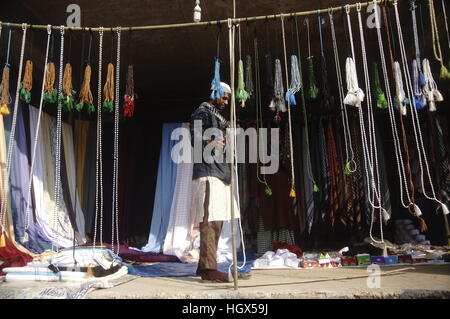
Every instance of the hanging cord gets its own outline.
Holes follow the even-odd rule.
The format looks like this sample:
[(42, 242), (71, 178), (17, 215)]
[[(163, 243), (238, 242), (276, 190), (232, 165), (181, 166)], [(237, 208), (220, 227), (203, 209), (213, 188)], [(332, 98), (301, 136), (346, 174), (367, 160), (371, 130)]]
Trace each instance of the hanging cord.
[[(100, 229), (99, 236), (100, 246), (103, 246), (103, 184), (102, 141), (102, 119), (101, 98), (103, 53), (103, 27), (101, 27), (99, 33), (99, 52), (98, 75), (97, 118), (96, 158), (96, 182), (95, 205), (95, 217), (94, 226), (93, 247), (96, 248), (97, 236), (98, 220), (99, 218)], [(100, 211), (100, 219), (98, 216)]]
[(63, 108), (67, 111), (72, 111), (75, 106), (75, 98), (76, 92), (73, 88), (72, 77), (71, 54), (72, 44), (72, 31), (69, 31), (69, 43), (67, 63), (65, 65), (63, 77), (63, 83), (62, 90), (63, 94), (62, 99), (63, 97), (62, 104)]
[[(364, 117), (362, 107), (358, 109), (360, 123), (361, 137), (363, 149), (364, 165), (367, 184), (367, 190), (369, 202), (372, 207), (371, 212), (371, 218), (369, 234), (372, 242), (384, 244), (383, 221), (387, 222), (390, 218), (387, 212), (382, 206), (381, 193), (381, 189), (379, 177), (378, 156), (375, 128), (375, 123), (372, 108), (372, 98), (371, 94), (369, 72), (367, 59), (364, 32), (363, 29), (361, 13), (361, 4), (357, 3), (358, 22), (359, 28), (362, 55), (363, 59), (363, 66), (365, 83), (367, 95), (367, 110), (369, 141), (369, 146), (367, 143), (366, 128), (364, 122)], [(372, 234), (373, 229), (375, 209), (379, 209), (379, 217), (381, 241), (375, 240)], [(385, 244), (384, 247), (383, 256), (387, 257), (387, 249)]]
[[(306, 161), (308, 178), (313, 185), (313, 191), (318, 193), (319, 189), (315, 181), (314, 175), (312, 171), (311, 157), (310, 154), (309, 138), (308, 117), (306, 109), (306, 100), (305, 96), (304, 87), (302, 87), (300, 91), (301, 95), (301, 99), (303, 107), (302, 108), (304, 123), (304, 130), (306, 145), (306, 155), (307, 159)], [(297, 46), (297, 50), (299, 65), (299, 70), (300, 82), (303, 83), (302, 68), (301, 63), (302, 59), (300, 47), (300, 42), (298, 28), (298, 21), (296, 16), (295, 18), (295, 29)]]
[[(255, 35), (253, 40), (254, 44), (255, 73), (255, 79), (256, 83), (255, 92), (256, 116), (257, 133), (263, 125), (262, 118), (262, 106), (261, 93), (260, 72), (259, 55), (258, 44), (258, 40), (255, 31)], [(260, 168), (259, 159), (255, 162), (257, 163), (256, 168), (257, 172), (256, 175), (259, 182), (265, 185), (265, 194), (269, 196), (272, 195), (272, 191), (266, 180), (265, 174), (262, 174), (263, 178), (261, 180), (260, 173)], [(256, 143), (257, 150), (257, 154), (259, 154), (259, 150), (261, 146), (261, 142), (262, 143), (267, 141), (261, 141), (259, 134), (257, 136), (257, 145)]]
[(31, 215), (30, 212), (31, 198), (31, 194), (32, 184), (34, 176), (34, 168), (36, 157), (37, 141), (38, 143), (40, 128), (40, 124), (42, 112), (42, 108), (44, 99), (45, 79), (47, 71), (50, 40), (52, 30), (51, 25), (47, 25), (47, 38), (46, 51), (44, 63), (44, 68), (42, 85), (40, 101), (39, 106), (38, 118), (35, 131), (33, 145), (29, 175), (30, 176), (28, 184), (26, 205), (25, 216), (25, 230), (28, 230), (30, 223), (30, 219)]
[(132, 44), (132, 33), (130, 30), (128, 41), (128, 58), (129, 64), (127, 69), (126, 88), (124, 98), (123, 113), (124, 117), (133, 117), (134, 115), (135, 101), (138, 97), (134, 90), (134, 71), (132, 57), (131, 42)]
[(347, 176), (355, 172), (357, 168), (356, 162), (354, 158), (354, 153), (353, 149), (347, 110), (347, 106), (344, 102), (344, 91), (343, 87), (342, 74), (340, 64), (339, 54), (338, 50), (334, 24), (333, 11), (329, 9), (330, 24), (335, 62), (338, 85), (339, 99), (341, 107), (341, 114), (342, 122), (344, 133), (344, 138), (346, 157), (344, 168), (344, 172)]
[[(436, 198), (436, 196), (431, 176), (427, 157), (426, 152), (424, 146), (418, 114), (413, 102), (410, 106), (411, 111), (412, 115), (414, 134), (417, 148), (420, 167), (421, 184), (422, 186), (424, 196), (428, 199), (436, 201), (440, 205), (444, 215), (448, 215), (449, 211), (448, 207), (442, 202)], [(397, 1), (394, 1), (394, 6), (396, 18), (399, 41), (402, 55), (402, 62), (404, 66), (408, 94), (410, 97), (413, 93), (413, 89), (411, 83), (411, 79), (409, 71), (407, 67), (407, 59), (406, 52), (403, 39), (402, 31), (398, 9), (397, 5), (398, 5)], [(426, 192), (423, 174), (423, 163), (425, 163), (425, 167), (427, 172), (428, 181), (430, 185), (432, 195), (430, 197)]]
[[(113, 195), (112, 218), (112, 248), (116, 255), (118, 255), (120, 251), (119, 230), (118, 220), (119, 216), (118, 197), (118, 191), (119, 183), (118, 185), (119, 165), (119, 123), (120, 115), (119, 108), (120, 72), (120, 49), (121, 31), (121, 27), (119, 26), (116, 31), (117, 33), (117, 53), (116, 72), (115, 95), (115, 103), (114, 126), (114, 156), (113, 179)], [(114, 249), (114, 240), (117, 244), (117, 250)], [(113, 230), (115, 225), (115, 231)], [(114, 239), (114, 235), (116, 236)]]
[[(289, 154), (290, 159), (291, 169), (291, 188), (289, 196), (292, 197), (296, 197), (295, 186), (294, 160), (293, 149), (292, 134), (291, 111), (290, 99), (287, 99), (288, 122), (289, 132), (290, 156)], [(289, 87), (288, 69), (287, 62), (287, 57), (286, 42), (285, 35), (284, 18), (282, 15), (281, 18), (282, 33), (283, 41), (284, 61), (285, 65), (286, 87)]]
[(441, 0), (442, 8), (444, 17), (444, 21), (446, 30), (447, 41), (449, 49), (450, 49), (450, 38), (448, 25), (446, 9), (445, 7), (444, 0)]
[(308, 44), (307, 70), (307, 89), (306, 95), (307, 99), (312, 100), (316, 99), (318, 95), (319, 91), (317, 86), (315, 77), (314, 72), (314, 60), (312, 54), (311, 56), (311, 51), (310, 30), (309, 20), (307, 17), (304, 22), (306, 26), (307, 30)]
[[(23, 31), (21, 47), (20, 56), (19, 68), (18, 72), (17, 85), (14, 103), (14, 107), (12, 123), (11, 127), (10, 140), (9, 140), (7, 157), (6, 166), (6, 176), (4, 173), (3, 180), (3, 191), (1, 199), (0, 221), (0, 225), (2, 232), (1, 236), (1, 240), (2, 244), (5, 242), (4, 238), (6, 213), (8, 204), (9, 180), (11, 166), (11, 162), (13, 150), (15, 146), (15, 133), (19, 100), (20, 86), (21, 83), (20, 78), (21, 73), (22, 75), (23, 62), (25, 46), (26, 35), (27, 29), (26, 24), (22, 24), (22, 31)], [(7, 63), (9, 63), (9, 49), (8, 51)], [(8, 41), (10, 43), (10, 36)]]
[(30, 29), (31, 33), (30, 46), (30, 53), (28, 59), (26, 60), (24, 73), (20, 89), (20, 99), (26, 103), (29, 104), (31, 101), (31, 94), (33, 75), (33, 61), (32, 63), (33, 57), (33, 49), (34, 35), (34, 31), (31, 26)]
[(11, 39), (12, 35), (12, 29), (9, 29), (8, 43), (7, 52), (6, 62), (3, 71), (2, 76), (2, 80), (0, 86), (0, 102), (1, 106), (0, 109), (0, 113), (5, 116), (10, 114), (10, 112), (8, 108), (8, 105), (12, 102), (9, 89), (10, 67), (9, 60)]
[(346, 62), (346, 72), (347, 94), (344, 100), (344, 104), (360, 107), (363, 100), (365, 96), (363, 91), (359, 87), (356, 69), (355, 62), (354, 44), (353, 40), (351, 24), (350, 19), (350, 10), (349, 5), (346, 5), (345, 11), (346, 11), (350, 42), (351, 46), (351, 57), (347, 57)]
[[(244, 68), (242, 59), (241, 46), (241, 27), (239, 23), (238, 27), (239, 47), (239, 51), (238, 72), (238, 86), (237, 90), (236, 95), (237, 100), (239, 101), (242, 108), (244, 108), (246, 100), (250, 98), (250, 97), (249, 93), (245, 90), (244, 85), (245, 85), (244, 80)], [(251, 59), (250, 62), (251, 64)]]
[[(376, 25), (380, 26), (380, 28), (376, 28), (377, 33), (378, 45), (380, 53), (380, 56), (387, 97), (388, 105), (388, 109), (390, 117), (391, 128), (394, 141), (394, 147), (396, 159), (397, 168), (399, 175), (400, 198), (400, 202), (403, 207), (408, 208), (412, 207), (412, 211), (417, 218), (421, 221), (422, 230), (427, 228), (426, 227), (425, 223), (421, 217), (422, 214), (419, 207), (411, 201), (407, 184), (405, 171), (403, 162), (403, 158), (400, 145), (400, 141), (398, 134), (396, 123), (395, 116), (392, 103), (393, 102), (390, 89), (390, 85), (388, 76), (385, 56), (384, 51), (383, 41), (381, 35), (381, 26), (378, 15), (377, 13), (375, 16), (376, 21)], [(405, 191), (408, 202), (405, 204), (403, 196), (403, 191)], [(377, 5), (376, 0), (374, 0), (374, 4)], [(406, 186), (404, 190), (403, 188), (404, 184)]]
[(92, 32), (90, 32), (89, 45), (88, 53), (87, 58), (86, 64), (84, 72), (84, 76), (79, 95), (79, 103), (75, 105), (75, 109), (79, 112), (83, 110), (85, 103), (88, 108), (88, 113), (91, 113), (95, 111), (95, 108), (93, 104), (93, 97), (90, 86), (92, 68), (91, 70), (90, 57), (92, 41)]
[[(53, 230), (56, 234), (59, 222), (59, 218), (58, 216), (60, 207), (62, 191), (61, 184), (61, 145), (62, 123), (62, 94), (63, 72), (64, 46), (64, 35), (65, 27), (61, 25), (60, 31), (61, 35), (60, 56), (59, 70), (58, 85), (58, 101), (56, 125), (56, 141), (55, 172), (55, 185), (54, 192), (55, 204), (53, 212)], [(52, 250), (54, 250), (54, 243), (52, 240)]]
[[(436, 17), (434, 6), (434, 0), (428, 0), (429, 9), (431, 26), (433, 51), (436, 60), (441, 64), (440, 75), (440, 79), (450, 79), (450, 73), (444, 64), (443, 61), (442, 53), (440, 45), (439, 34)], [(447, 33), (448, 36), (448, 30)]]

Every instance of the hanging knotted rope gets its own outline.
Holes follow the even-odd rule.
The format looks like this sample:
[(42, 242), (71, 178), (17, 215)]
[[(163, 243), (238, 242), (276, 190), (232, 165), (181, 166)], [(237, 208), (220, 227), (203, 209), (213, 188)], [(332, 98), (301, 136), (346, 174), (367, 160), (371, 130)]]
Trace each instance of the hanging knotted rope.
[(282, 75), (281, 61), (277, 58), (275, 61), (275, 66), (274, 89), (274, 93), (271, 101), (269, 105), (269, 109), (273, 111), (276, 111), (276, 115), (279, 116), (279, 112), (285, 112), (287, 111), (284, 99), (284, 89)]
[(9, 30), (8, 42), (6, 62), (3, 71), (2, 76), (2, 80), (0, 86), (0, 113), (5, 116), (10, 114), (10, 112), (8, 108), (8, 106), (11, 102), (11, 98), (9, 90), (10, 67), (9, 61), (10, 49), (11, 40), (12, 34), (12, 29)]
[(250, 97), (249, 93), (245, 90), (244, 85), (245, 85), (244, 80), (244, 68), (241, 53), (241, 27), (242, 26), (238, 25), (238, 30), (239, 30), (238, 34), (239, 38), (239, 51), (238, 72), (238, 85), (236, 93), (236, 98), (240, 103), (241, 107), (245, 107), (245, 103), (248, 98)]
[(73, 88), (72, 77), (71, 54), (72, 46), (72, 33), (73, 32), (69, 31), (69, 43), (67, 63), (65, 64), (63, 77), (62, 92), (62, 104), (63, 108), (67, 111), (72, 111), (75, 107), (75, 98), (76, 92)]
[[(10, 173), (12, 156), (13, 150), (15, 146), (15, 134), (16, 128), (18, 107), (19, 103), (20, 85), (21, 84), (20, 77), (22, 73), (27, 27), (24, 22), (22, 25), (22, 30), (23, 32), (21, 45), (19, 66), (18, 73), (16, 91), (14, 103), (14, 108), (9, 141), (6, 162), (6, 174), (3, 174), (2, 186), (3, 186), (1, 199), (0, 216), (0, 225), (1, 229), (0, 242), (0, 247), (5, 247), (5, 225), (6, 213), (8, 205), (9, 191), (9, 182), (8, 184)], [(9, 63), (9, 51), (7, 61)]]
[(252, 66), (252, 60), (250, 55), (247, 55), (246, 57), (245, 76), (245, 91), (248, 93), (249, 97), (248, 99), (252, 98), (252, 97), (254, 94), (253, 73)]
[(418, 109), (424, 108), (426, 104), (426, 101), (421, 89), (425, 84), (425, 79), (422, 71), (421, 64), (420, 52), (418, 32), (417, 27), (416, 15), (415, 11), (416, 9), (415, 0), (410, 0), (410, 8), (412, 21), (413, 31), (414, 44), (415, 48), (415, 57), (412, 62), (413, 79), (414, 87), (414, 94), (415, 104)]
[(287, 89), (285, 100), (291, 105), (297, 105), (296, 99), (295, 98), (295, 94), (301, 90), (302, 86), (302, 85), (300, 77), (300, 73), (298, 64), (298, 60), (296, 55), (292, 55), (291, 58), (291, 83), (288, 90)]
[(107, 70), (107, 75), (105, 84), (103, 90), (104, 101), (103, 102), (103, 109), (110, 113), (114, 110), (114, 66), (112, 63), (108, 63)]
[[(384, 51), (384, 47), (380, 29), (382, 28), (377, 13), (375, 16), (376, 24), (381, 27), (376, 29), (377, 33), (378, 45), (380, 53), (380, 57), (388, 103), (388, 109), (390, 118), (391, 130), (393, 135), (395, 155), (399, 179), (400, 197), (400, 202), (403, 207), (410, 210), (418, 219), (421, 225), (422, 232), (427, 229), (424, 219), (420, 217), (422, 214), (419, 207), (413, 202), (413, 192), (411, 198), (409, 192), (404, 165), (402, 152), (400, 144), (400, 140), (396, 123), (393, 102), (387, 70), (386, 61)], [(407, 202), (404, 201), (404, 191), (406, 195)], [(390, 49), (392, 65), (393, 64), (392, 53)], [(377, 5), (376, 1), (374, 0), (374, 5)], [(387, 26), (386, 22), (384, 26)], [(390, 47), (390, 42), (388, 42), (388, 43)]]
[(376, 103), (377, 107), (381, 109), (385, 109), (389, 106), (388, 105), (385, 94), (381, 86), (379, 75), (378, 66), (378, 64), (374, 61), (372, 64), (372, 76), (371, 74), (372, 82), (372, 91), (373, 91), (375, 95)]
[(344, 137), (346, 157), (345, 161), (344, 170), (344, 174), (349, 175), (355, 172), (357, 168), (356, 160), (355, 162), (354, 157), (354, 153), (352, 145), (352, 140), (348, 118), (347, 107), (344, 102), (344, 91), (343, 87), (342, 74), (340, 64), (339, 55), (336, 38), (333, 15), (332, 9), (329, 12), (330, 21), (330, 25), (332, 37), (333, 48), (335, 63), (338, 85), (339, 99), (341, 107), (341, 115), (344, 133)]
[(92, 32), (90, 35), (88, 54), (87, 63), (84, 72), (83, 82), (80, 90), (79, 97), (79, 102), (75, 105), (75, 109), (80, 112), (86, 104), (88, 109), (88, 113), (91, 113), (95, 111), (95, 108), (93, 104), (93, 97), (90, 86), (91, 76), (92, 71), (90, 63), (90, 57), (92, 41)]
[(223, 94), (223, 90), (220, 84), (221, 80), (220, 79), (220, 66), (221, 62), (217, 57), (215, 60), (214, 71), (214, 75), (213, 79), (211, 83), (211, 92), (212, 90), (210, 97), (212, 99), (216, 99), (220, 98)]
[(47, 67), (47, 71), (45, 79), (45, 86), (44, 101), (48, 103), (56, 103), (57, 101), (57, 91), (55, 87), (54, 89), (56, 75), (55, 64), (53, 63), (54, 43), (54, 36), (52, 33), (51, 37), (50, 52), (50, 56), (49, 61)]
[(450, 73), (449, 71), (444, 64), (440, 45), (439, 34), (436, 17), (434, 6), (434, 1), (432, 0), (428, 0), (429, 9), (431, 26), (433, 51), (436, 60), (441, 64), (440, 77), (442, 79), (450, 79)]
[(406, 105), (409, 104), (409, 100), (406, 96), (404, 89), (403, 81), (402, 76), (402, 72), (400, 66), (400, 65), (396, 60), (394, 63), (394, 75), (396, 92), (397, 96), (396, 95), (397, 106), (401, 114), (405, 116), (407, 115), (407, 110)]
[[(290, 108), (290, 104), (291, 100), (287, 99), (288, 122), (289, 136), (289, 155), (291, 167), (291, 188), (289, 196), (292, 197), (296, 197), (295, 186), (294, 160), (292, 134), (292, 125)], [(289, 85), (288, 71), (287, 62), (287, 55), (285, 33), (284, 21), (284, 17), (282, 15), (281, 18), (282, 33), (283, 43), (284, 59), (285, 65), (286, 87), (290, 86)]]
[(32, 78), (33, 67), (33, 63), (31, 60), (27, 60), (25, 64), (25, 69), (22, 82), (21, 84), (20, 95), (20, 99), (25, 102), (29, 104), (31, 101)]
[[(433, 200), (439, 204), (441, 208), (444, 215), (448, 215), (449, 211), (448, 207), (441, 201), (437, 199), (432, 180), (427, 157), (424, 145), (421, 129), (420, 123), (418, 115), (416, 108), (410, 105), (412, 116), (414, 133), (417, 150), (418, 150), (420, 170), (421, 184), (424, 196), (428, 199)], [(394, 1), (394, 4), (398, 35), (402, 57), (402, 61), (405, 68), (405, 76), (407, 84), (407, 92), (410, 97), (413, 93), (413, 89), (411, 83), (411, 77), (408, 68), (406, 67), (407, 63), (406, 48), (405, 50), (404, 44), (401, 25), (398, 9), (398, 5), (397, 1)], [(428, 180), (431, 190), (431, 196), (427, 194), (424, 181), (423, 164), (425, 164)]]
[(134, 90), (134, 78), (133, 65), (129, 65), (128, 68), (127, 73), (126, 88), (126, 92), (124, 96), (124, 103), (123, 107), (124, 111), (124, 116), (127, 117), (133, 117), (134, 115), (135, 101), (138, 97)]
[(46, 51), (44, 63), (44, 68), (42, 85), (38, 116), (34, 137), (30, 168), (29, 175), (30, 176), (28, 184), (26, 205), (25, 216), (25, 230), (28, 230), (30, 224), (30, 220), (31, 214), (30, 215), (31, 195), (31, 191), (34, 174), (34, 168), (36, 156), (37, 143), (39, 138), (40, 126), (41, 117), (42, 113), (42, 108), (44, 99), (45, 85), (45, 81), (48, 63), (50, 41), (52, 29), (49, 24), (47, 27), (47, 38)]
[(433, 112), (436, 111), (436, 106), (435, 102), (440, 102), (444, 100), (442, 95), (438, 89), (433, 77), (430, 66), (429, 59), (423, 59), (423, 68), (425, 80), (425, 84), (423, 88), (423, 93), (428, 103), (429, 107), (429, 111)]
[(313, 55), (312, 57), (311, 52), (310, 31), (309, 20), (307, 17), (304, 22), (306, 26), (307, 30), (308, 44), (308, 55), (306, 63), (307, 71), (306, 98), (310, 100), (313, 100), (317, 98), (319, 91), (319, 90), (317, 86), (314, 72), (314, 68)]

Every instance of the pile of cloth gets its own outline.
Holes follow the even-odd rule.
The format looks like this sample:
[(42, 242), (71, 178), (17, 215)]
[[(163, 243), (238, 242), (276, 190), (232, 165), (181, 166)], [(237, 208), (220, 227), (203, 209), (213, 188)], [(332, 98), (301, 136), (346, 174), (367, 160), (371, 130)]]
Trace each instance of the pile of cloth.
[(291, 252), (287, 249), (279, 249), (275, 252), (271, 251), (267, 251), (263, 256), (255, 260), (253, 264), (253, 269), (261, 269), (263, 268), (268, 269), (273, 268), (271, 269), (278, 268), (295, 268), (295, 269), (299, 268), (302, 261), (302, 259), (298, 258), (296, 254)]

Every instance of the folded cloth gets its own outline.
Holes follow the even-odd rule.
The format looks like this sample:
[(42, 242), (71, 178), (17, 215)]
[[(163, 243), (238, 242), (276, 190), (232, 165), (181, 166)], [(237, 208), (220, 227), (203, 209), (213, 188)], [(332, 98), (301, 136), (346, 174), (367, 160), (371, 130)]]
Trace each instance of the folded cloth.
[(295, 268), (299, 268), (299, 263), (300, 265), (301, 260), (295, 257), (293, 258), (286, 258), (285, 261), (285, 266)]

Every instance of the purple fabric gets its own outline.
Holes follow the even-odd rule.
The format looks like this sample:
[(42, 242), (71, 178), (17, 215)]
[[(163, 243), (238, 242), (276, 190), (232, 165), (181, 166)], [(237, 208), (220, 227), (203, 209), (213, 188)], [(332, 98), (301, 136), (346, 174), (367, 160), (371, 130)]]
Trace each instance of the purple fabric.
[[(120, 246), (119, 256), (123, 259), (138, 262), (181, 262), (176, 256), (166, 255), (158, 253), (146, 252), (139, 251), (131, 249), (124, 245)], [(110, 244), (106, 244), (107, 249), (112, 249)]]

